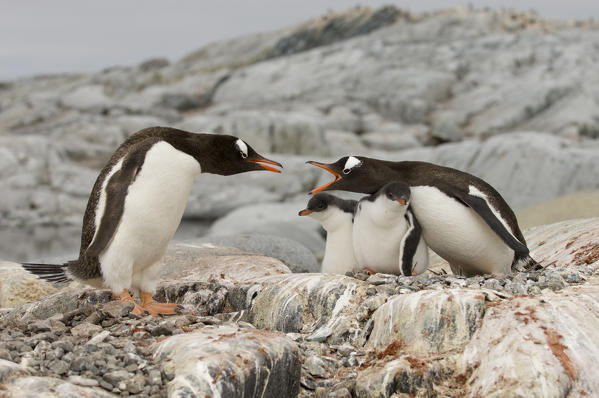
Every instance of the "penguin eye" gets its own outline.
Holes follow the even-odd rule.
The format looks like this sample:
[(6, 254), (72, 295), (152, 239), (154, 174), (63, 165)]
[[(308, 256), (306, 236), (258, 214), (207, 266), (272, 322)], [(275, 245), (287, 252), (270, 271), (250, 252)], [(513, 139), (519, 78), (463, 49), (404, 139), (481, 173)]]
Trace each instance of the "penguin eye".
[(240, 154), (243, 159), (247, 158), (248, 156), (249, 155), (245, 153), (241, 151), (240, 150)]
[(346, 168), (344, 170), (343, 168), (343, 172), (344, 174), (348, 174), (350, 173), (352, 169)]

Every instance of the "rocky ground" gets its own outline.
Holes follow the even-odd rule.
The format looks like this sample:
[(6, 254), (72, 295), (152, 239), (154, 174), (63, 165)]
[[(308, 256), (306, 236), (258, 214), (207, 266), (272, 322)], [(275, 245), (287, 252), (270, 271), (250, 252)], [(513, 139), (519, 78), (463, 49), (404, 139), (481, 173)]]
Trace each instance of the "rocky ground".
[[(285, 172), (279, 176), (257, 173), (226, 178), (204, 175), (194, 187), (184, 218), (199, 227), (185, 230), (192, 237), (207, 234), (209, 225), (233, 211), (258, 204), (306, 202), (306, 193), (324, 178), (321, 171), (303, 164), (308, 159), (330, 159), (350, 153), (397, 160), (406, 159), (426, 160), (470, 171), (491, 183), (516, 210), (572, 193), (599, 190), (597, 161), (599, 123), (596, 64), (599, 33), (597, 22), (558, 22), (504, 10), (447, 10), (418, 16), (388, 6), (379, 10), (357, 8), (273, 32), (243, 37), (209, 45), (174, 63), (159, 58), (134, 66), (111, 68), (97, 73), (34, 77), (0, 84), (0, 98), (0, 223), (12, 232), (1, 234), (0, 251), (5, 259), (36, 259), (32, 244), (48, 255), (77, 252), (78, 231), (89, 192), (99, 170), (112, 152), (129, 135), (147, 126), (166, 125), (197, 131), (234, 134), (243, 137), (259, 151), (285, 163)], [(297, 236), (297, 225), (308, 221), (292, 220), (263, 227), (272, 235)], [(585, 206), (581, 216), (596, 216), (593, 206)]]
[[(32, 303), (3, 309), (0, 319), (0, 387), (5, 397), (19, 397), (42, 393), (52, 396), (170, 396), (367, 397), (394, 396), (549, 396), (560, 397), (593, 396), (599, 393), (599, 384), (591, 365), (599, 353), (597, 345), (599, 321), (599, 218), (569, 221), (536, 228), (525, 233), (534, 256), (545, 268), (506, 276), (490, 275), (465, 278), (437, 271), (412, 278), (381, 274), (367, 275), (294, 274), (277, 259), (212, 245), (184, 243), (174, 244), (167, 257), (169, 267), (155, 297), (184, 305), (185, 314), (167, 318), (138, 317), (129, 313), (132, 307), (112, 300), (110, 292), (72, 285), (61, 289)], [(15, 267), (11, 272), (21, 272), (23, 289), (13, 280), (12, 298), (31, 290), (30, 279)], [(442, 270), (447, 264), (435, 264), (434, 270)], [(9, 271), (5, 264), (3, 279)]]

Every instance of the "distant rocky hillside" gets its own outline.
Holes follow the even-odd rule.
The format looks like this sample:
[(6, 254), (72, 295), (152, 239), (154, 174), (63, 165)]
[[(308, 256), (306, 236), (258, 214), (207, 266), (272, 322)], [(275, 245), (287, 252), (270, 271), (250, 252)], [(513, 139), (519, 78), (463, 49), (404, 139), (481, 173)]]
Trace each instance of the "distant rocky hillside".
[(397, 159), (422, 159), (465, 169), (488, 180), (518, 209), (573, 192), (599, 189), (599, 73), (599, 24), (588, 22), (571, 23), (541, 20), (537, 16), (504, 11), (451, 10), (416, 16), (390, 6), (377, 10), (356, 8), (285, 29), (211, 44), (174, 63), (159, 58), (137, 66), (112, 68), (93, 74), (43, 76), (0, 84), (0, 226), (79, 225), (88, 195), (99, 169), (119, 143), (136, 130), (153, 125), (169, 125), (193, 131), (222, 132), (242, 136), (260, 152), (271, 152), (286, 165), (283, 176), (257, 175), (226, 178), (203, 176), (204, 183), (196, 185), (185, 216), (210, 222), (243, 205), (270, 202), (301, 202), (323, 173), (302, 163), (308, 158), (325, 159), (351, 153)]

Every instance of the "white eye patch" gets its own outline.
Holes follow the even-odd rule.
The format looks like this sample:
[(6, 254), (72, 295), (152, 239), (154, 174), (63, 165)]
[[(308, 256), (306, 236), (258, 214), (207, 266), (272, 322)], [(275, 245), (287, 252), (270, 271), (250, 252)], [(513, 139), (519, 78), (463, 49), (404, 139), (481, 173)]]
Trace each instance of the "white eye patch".
[(248, 149), (247, 145), (243, 140), (239, 139), (238, 139), (235, 144), (235, 146), (240, 152), (243, 158), (247, 158), (248, 154)]
[(348, 174), (352, 169), (356, 167), (360, 167), (363, 163), (358, 159), (356, 157), (350, 156), (347, 160), (345, 164), (343, 172), (345, 173), (343, 174)]

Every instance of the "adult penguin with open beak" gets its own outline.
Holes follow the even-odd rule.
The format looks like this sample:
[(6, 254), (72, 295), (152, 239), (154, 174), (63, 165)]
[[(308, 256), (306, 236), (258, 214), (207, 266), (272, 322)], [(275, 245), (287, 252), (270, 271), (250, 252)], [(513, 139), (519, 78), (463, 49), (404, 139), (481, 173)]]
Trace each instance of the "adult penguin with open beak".
[(422, 228), (422, 233), (426, 242), (435, 252), (448, 261), (454, 273), (467, 276), (488, 273), (506, 274), (513, 270), (522, 270), (538, 263), (531, 257), (513, 211), (498, 192), (490, 185), (481, 179), (462, 171), (425, 162), (413, 161), (394, 162), (359, 156), (345, 156), (333, 163), (328, 164), (311, 161), (306, 162), (326, 170), (334, 176), (334, 180), (311, 191), (315, 193), (327, 190), (343, 190), (352, 192), (373, 194), (390, 181), (402, 181), (409, 185), (411, 192), (411, 207)]
[(154, 302), (152, 297), (159, 280), (160, 267), (157, 263), (162, 257), (181, 220), (195, 176), (201, 173), (210, 173), (226, 176), (250, 171), (265, 170), (279, 173), (281, 165), (260, 155), (242, 139), (228, 135), (208, 134), (197, 134), (166, 127), (155, 127), (142, 130), (131, 136), (117, 149), (101, 172), (92, 190), (84, 217), (79, 258), (61, 265), (43, 264), (23, 264), (24, 268), (36, 275), (52, 282), (64, 282), (74, 279), (96, 287), (108, 287), (124, 302), (134, 302), (129, 289), (139, 290), (141, 305), (136, 304), (132, 312), (138, 314), (146, 312), (152, 315), (173, 315), (179, 310), (178, 304)]

